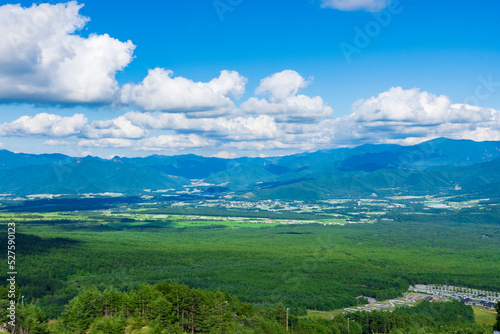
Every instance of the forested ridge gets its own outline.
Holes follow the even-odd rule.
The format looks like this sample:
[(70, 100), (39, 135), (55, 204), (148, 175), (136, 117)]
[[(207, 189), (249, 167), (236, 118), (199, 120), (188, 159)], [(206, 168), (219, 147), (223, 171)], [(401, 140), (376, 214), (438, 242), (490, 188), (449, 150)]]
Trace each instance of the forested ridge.
[[(392, 312), (375, 311), (341, 314), (330, 320), (310, 318), (301, 318), (291, 315), (287, 317), (287, 311), (283, 304), (277, 304), (269, 307), (258, 309), (227, 294), (219, 291), (213, 292), (190, 288), (182, 284), (162, 282), (154, 285), (145, 284), (123, 291), (108, 288), (102, 292), (95, 288), (83, 290), (66, 305), (62, 314), (56, 321), (49, 322), (46, 316), (37, 305), (18, 305), (15, 332), (26, 334), (71, 334), (75, 333), (104, 334), (143, 333), (153, 334), (196, 333), (250, 333), (268, 334), (291, 333), (303, 334), (310, 333), (353, 334), (388, 333), (455, 333), (484, 334), (492, 332), (490, 328), (475, 323), (472, 308), (456, 301), (452, 302), (436, 303), (423, 302), (414, 307), (401, 307)], [(7, 323), (7, 288), (1, 288), (0, 293), (2, 307), (0, 317), (2, 323)]]
[(395, 190), (410, 194), (446, 193), (457, 195), (456, 184), (460, 184), (460, 194), (474, 193), (481, 197), (497, 191), (500, 180), (499, 168), (500, 162), (500, 142), (478, 142), (440, 138), (412, 146), (382, 145), (364, 145), (350, 149), (342, 148), (279, 157), (253, 158), (244, 157), (235, 159), (209, 158), (195, 155), (167, 156), (155, 155), (143, 158), (122, 158), (102, 159), (95, 157), (72, 157), (61, 155), (31, 155), (0, 150), (0, 192), (24, 195), (47, 193), (54, 194), (70, 194), (118, 192), (130, 195), (145, 194), (144, 189), (162, 190), (173, 189), (181, 191), (194, 180), (204, 180), (205, 186), (200, 188), (204, 194), (225, 193), (234, 193), (253, 199), (313, 200), (349, 196), (368, 196), (373, 193), (392, 194)]

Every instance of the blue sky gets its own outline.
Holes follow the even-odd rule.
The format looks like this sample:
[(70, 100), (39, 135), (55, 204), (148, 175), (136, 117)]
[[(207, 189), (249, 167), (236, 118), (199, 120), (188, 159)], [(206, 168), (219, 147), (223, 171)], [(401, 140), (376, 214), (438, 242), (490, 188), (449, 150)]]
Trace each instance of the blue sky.
[[(20, 1), (20, 6), (0, 6), (0, 17), (11, 17), (0, 24), (0, 90), (0, 141), (5, 149), (32, 153), (59, 152), (74, 155), (125, 156), (192, 153), (220, 157), (272, 155), (373, 143), (412, 144), (441, 136), (482, 140), (500, 140), (500, 72), (498, 62), (500, 54), (500, 2), (491, 0), (478, 3), (462, 1), (315, 0), (311, 1), (210, 0), (152, 1), (89, 1), (79, 3), (37, 2)], [(357, 51), (346, 56), (346, 48)], [(147, 88), (141, 81), (151, 79)]]

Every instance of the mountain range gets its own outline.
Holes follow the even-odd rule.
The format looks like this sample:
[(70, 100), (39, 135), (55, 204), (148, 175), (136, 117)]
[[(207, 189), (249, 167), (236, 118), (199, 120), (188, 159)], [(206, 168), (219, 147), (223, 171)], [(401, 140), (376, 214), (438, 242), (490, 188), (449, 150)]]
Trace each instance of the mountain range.
[(154, 155), (143, 158), (121, 158), (103, 159), (91, 156), (79, 158), (58, 154), (43, 154), (39, 155), (15, 153), (0, 149), (0, 193), (21, 195), (49, 193), (56, 194), (73, 194), (115, 192), (137, 195), (147, 190), (179, 190), (193, 189), (192, 185), (205, 194), (230, 193), (252, 199), (293, 199), (308, 200), (352, 196), (399, 194), (429, 194), (442, 193), (451, 194), (470, 193), (498, 195), (500, 187), (500, 142), (480, 142), (440, 138), (412, 146), (386, 145), (364, 145), (353, 148), (341, 148), (279, 157), (226, 159), (191, 155), (166, 156)]

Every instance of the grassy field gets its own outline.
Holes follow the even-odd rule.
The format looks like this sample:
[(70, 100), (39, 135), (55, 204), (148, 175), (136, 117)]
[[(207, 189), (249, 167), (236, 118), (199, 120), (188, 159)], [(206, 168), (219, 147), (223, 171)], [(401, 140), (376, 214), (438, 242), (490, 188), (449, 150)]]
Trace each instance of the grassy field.
[(485, 308), (477, 307), (473, 307), (476, 321), (477, 322), (481, 324), (494, 325), (496, 321), (496, 311), (494, 310), (490, 310)]

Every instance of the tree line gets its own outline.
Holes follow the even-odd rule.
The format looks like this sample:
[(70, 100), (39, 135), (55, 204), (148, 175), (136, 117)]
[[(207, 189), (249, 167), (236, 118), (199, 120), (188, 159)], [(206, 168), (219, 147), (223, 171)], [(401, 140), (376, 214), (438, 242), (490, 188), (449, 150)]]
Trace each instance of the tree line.
[[(491, 333), (491, 328), (475, 323), (472, 308), (456, 301), (436, 303), (423, 302), (413, 307), (401, 307), (392, 312), (377, 311), (340, 314), (330, 319), (299, 317), (288, 314), (285, 305), (280, 303), (259, 309), (226, 293), (192, 289), (183, 284), (162, 282), (153, 285), (144, 284), (121, 291), (109, 288), (103, 291), (93, 288), (83, 290), (65, 306), (64, 311), (58, 319), (49, 323), (48, 319), (37, 305), (18, 305), (15, 329), (9, 326), (8, 330), (22, 334), (84, 334), (108, 334), (137, 333), (160, 334), (202, 333), (281, 334), (291, 333), (302, 334), (314, 333), (335, 334), (369, 334), (373, 333), (416, 334), (424, 333), (481, 334)], [(0, 321), (4, 324), (8, 318), (4, 306), (8, 303), (6, 288), (0, 288)]]

